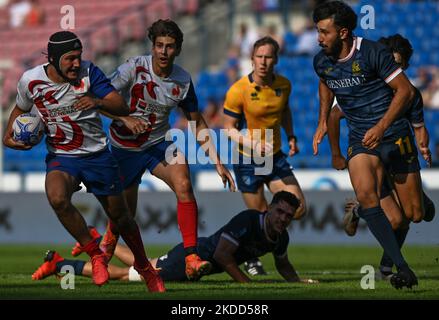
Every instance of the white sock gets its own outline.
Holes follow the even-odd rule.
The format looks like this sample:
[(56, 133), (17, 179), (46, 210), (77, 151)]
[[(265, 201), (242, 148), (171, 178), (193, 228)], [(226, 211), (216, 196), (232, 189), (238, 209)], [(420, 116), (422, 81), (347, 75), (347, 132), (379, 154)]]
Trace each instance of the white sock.
[(141, 281), (141, 278), (139, 274), (134, 268), (132, 265), (129, 269), (128, 280), (131, 281)]

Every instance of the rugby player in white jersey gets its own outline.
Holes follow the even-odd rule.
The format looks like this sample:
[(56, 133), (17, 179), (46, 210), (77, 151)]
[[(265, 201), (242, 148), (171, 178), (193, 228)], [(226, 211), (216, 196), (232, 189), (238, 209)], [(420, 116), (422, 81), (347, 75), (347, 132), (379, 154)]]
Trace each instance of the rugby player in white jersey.
[[(197, 278), (211, 268), (210, 262), (200, 260), (197, 250), (197, 205), (193, 191), (187, 161), (182, 153), (175, 148), (170, 141), (164, 140), (169, 127), (169, 114), (174, 107), (180, 107), (189, 121), (195, 121), (197, 138), (200, 131), (209, 128), (198, 110), (198, 103), (190, 74), (173, 62), (182, 49), (183, 34), (176, 23), (170, 20), (157, 20), (148, 30), (148, 36), (152, 43), (152, 55), (133, 57), (119, 67), (111, 78), (112, 84), (117, 90), (128, 93), (130, 112), (129, 116), (115, 116), (110, 129), (112, 151), (119, 163), (124, 191), (132, 217), (135, 215), (137, 205), (138, 189), (142, 176), (147, 169), (155, 176), (167, 183), (177, 196), (177, 219), (186, 254), (186, 272), (188, 279)], [(204, 150), (209, 151), (209, 155), (215, 164), (216, 169), (224, 184), (229, 184), (231, 190), (235, 191), (235, 184), (230, 173), (221, 162), (210, 137), (201, 144)], [(101, 247), (111, 258), (117, 241), (117, 229), (110, 221), (105, 235), (101, 243)], [(167, 150), (173, 150), (171, 159), (165, 157)]]
[(165, 288), (161, 279), (157, 272), (148, 261), (137, 224), (129, 213), (122, 191), (117, 162), (109, 150), (107, 138), (103, 130), (98, 110), (104, 110), (109, 113), (122, 116), (128, 114), (128, 109), (124, 101), (101, 71), (89, 61), (82, 61), (82, 43), (73, 32), (61, 31), (53, 34), (48, 41), (48, 62), (25, 72), (18, 83), (16, 105), (11, 113), (3, 140), (4, 144), (8, 147), (21, 150), (26, 150), (31, 148), (14, 140), (12, 134), (12, 125), (18, 115), (29, 112), (34, 104), (45, 126), (48, 153), (46, 159), (46, 180), (45, 184), (47, 197), (58, 218), (68, 232), (77, 240), (81, 247), (91, 258), (94, 283), (100, 286), (107, 282), (109, 277), (107, 269), (108, 261), (106, 256), (101, 250), (98, 243), (90, 236), (85, 220), (71, 201), (72, 194), (78, 189), (79, 184), (83, 182), (89, 192), (93, 193), (102, 205), (106, 213), (119, 229), (122, 237), (135, 255), (134, 268), (146, 277), (145, 281), (150, 292), (164, 292)]

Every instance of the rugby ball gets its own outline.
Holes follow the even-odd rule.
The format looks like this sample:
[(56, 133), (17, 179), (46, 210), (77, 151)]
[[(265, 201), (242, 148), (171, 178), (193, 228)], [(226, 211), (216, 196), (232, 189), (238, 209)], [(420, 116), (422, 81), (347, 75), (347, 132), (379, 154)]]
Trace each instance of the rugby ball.
[(25, 113), (17, 117), (14, 122), (12, 127), (13, 129), (13, 136), (14, 140), (23, 142), (24, 144), (33, 146), (39, 143), (42, 139), (44, 132), (44, 125), (39, 116), (29, 113)]

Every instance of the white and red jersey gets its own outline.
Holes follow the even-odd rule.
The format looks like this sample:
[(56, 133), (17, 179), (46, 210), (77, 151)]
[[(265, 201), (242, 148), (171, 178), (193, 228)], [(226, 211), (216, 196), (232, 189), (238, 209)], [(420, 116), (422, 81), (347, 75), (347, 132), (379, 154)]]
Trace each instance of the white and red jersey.
[(46, 127), (46, 143), (48, 151), (55, 154), (82, 155), (98, 152), (106, 147), (108, 142), (105, 132), (103, 131), (101, 119), (97, 109), (78, 111), (73, 106), (75, 102), (86, 94), (90, 94), (102, 98), (114, 90), (110, 83), (101, 70), (88, 61), (82, 61), (77, 87), (70, 83), (56, 83), (49, 79), (44, 68), (49, 64), (43, 64), (25, 72), (18, 83), (18, 92), (16, 100), (17, 107), (26, 112), (30, 111), (34, 104)]
[(169, 115), (172, 109), (177, 106), (182, 108), (188, 112), (194, 112), (198, 111), (198, 103), (189, 73), (174, 63), (172, 72), (168, 78), (162, 78), (154, 74), (152, 63), (152, 55), (147, 56), (139, 56), (128, 59), (128, 61), (120, 66), (111, 78), (111, 83), (118, 91), (122, 91), (127, 95), (129, 100), (127, 102), (130, 108), (130, 116), (142, 118), (152, 124), (150, 128), (147, 132), (138, 135), (134, 135), (121, 121), (114, 120), (110, 128), (110, 140), (112, 145), (120, 148), (135, 151), (143, 150), (163, 140), (170, 127), (169, 122)]

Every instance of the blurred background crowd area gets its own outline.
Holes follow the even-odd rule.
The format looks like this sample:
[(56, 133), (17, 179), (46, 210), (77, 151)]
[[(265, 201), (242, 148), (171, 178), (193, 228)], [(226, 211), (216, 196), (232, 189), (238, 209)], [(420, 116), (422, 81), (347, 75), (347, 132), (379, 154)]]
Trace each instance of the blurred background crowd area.
[[(224, 96), (231, 84), (251, 71), (250, 57), (252, 45), (259, 37), (269, 35), (276, 39), (281, 47), (281, 55), (275, 70), (289, 79), (293, 87), (290, 102), (300, 153), (289, 160), (295, 168), (331, 168), (331, 160), (328, 142), (324, 140), (318, 157), (312, 156), (312, 136), (317, 124), (319, 104), (318, 97), (318, 80), (312, 66), (313, 56), (318, 52), (317, 35), (311, 19), (312, 10), (321, 0), (155, 0), (115, 0), (97, 1), (79, 0), (66, 2), (65, 0), (0, 0), (0, 109), (3, 113), (3, 126), (15, 101), (17, 83), (23, 71), (48, 60), (44, 55), (49, 35), (60, 29), (60, 23), (65, 15), (74, 13), (74, 32), (80, 36), (85, 47), (83, 58), (91, 60), (109, 75), (129, 57), (149, 53), (150, 44), (146, 37), (146, 29), (154, 21), (160, 18), (171, 18), (179, 24), (184, 33), (183, 51), (176, 61), (192, 74), (199, 102), (199, 107), (210, 126), (216, 130), (222, 128), (222, 111)], [(349, 2), (360, 17), (355, 34), (374, 40), (397, 33), (409, 39), (415, 50), (407, 73), (415, 86), (422, 92), (425, 106), (425, 120), (431, 136), (430, 144), (433, 154), (434, 166), (439, 166), (439, 125), (439, 86), (439, 2), (435, 0), (403, 1), (358, 0)], [(5, 172), (19, 172), (44, 171), (45, 144), (41, 143), (26, 153), (3, 148), (3, 167)], [(360, 11), (365, 5), (373, 6), (375, 29), (361, 29), (360, 20), (366, 15)], [(171, 114), (172, 127), (187, 130), (187, 123), (181, 113), (177, 110)], [(344, 151), (347, 146), (347, 127), (342, 125), (341, 142)], [(202, 169), (206, 166), (192, 165), (192, 171)], [(107, 128), (109, 120), (104, 119), (104, 123)], [(284, 152), (289, 147), (284, 143)]]

